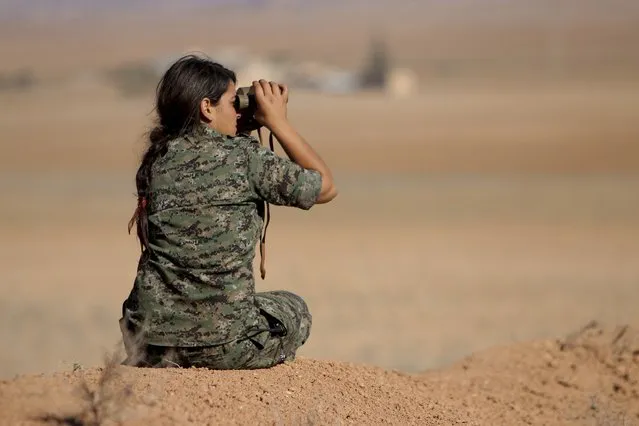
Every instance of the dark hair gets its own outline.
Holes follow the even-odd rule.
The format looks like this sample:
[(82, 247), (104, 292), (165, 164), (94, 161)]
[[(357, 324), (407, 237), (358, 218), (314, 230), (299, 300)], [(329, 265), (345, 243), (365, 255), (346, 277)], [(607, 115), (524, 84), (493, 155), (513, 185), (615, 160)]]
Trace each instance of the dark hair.
[(200, 124), (200, 104), (203, 98), (209, 98), (215, 106), (228, 88), (230, 82), (236, 83), (236, 76), (234, 72), (208, 58), (191, 55), (182, 57), (172, 64), (159, 81), (156, 90), (156, 109), (158, 117), (158, 123), (149, 133), (149, 145), (143, 157), (136, 175), (136, 183), (138, 199), (138, 206), (129, 224), (129, 233), (135, 221), (137, 224), (137, 233), (141, 246), (142, 251), (149, 250), (149, 242), (147, 204), (152, 196), (150, 189), (152, 176), (151, 171), (153, 163), (167, 151), (169, 140), (188, 134)]

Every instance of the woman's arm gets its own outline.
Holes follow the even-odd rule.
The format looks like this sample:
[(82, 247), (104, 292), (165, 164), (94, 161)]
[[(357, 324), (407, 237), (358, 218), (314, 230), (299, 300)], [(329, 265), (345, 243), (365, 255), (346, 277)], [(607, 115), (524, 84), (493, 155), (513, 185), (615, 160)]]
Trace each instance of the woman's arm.
[(277, 139), (290, 159), (302, 167), (319, 172), (322, 178), (322, 186), (316, 203), (320, 204), (329, 202), (336, 197), (337, 193), (331, 171), (319, 155), (292, 126), (287, 118), (288, 87), (273, 82), (269, 83), (263, 80), (253, 83), (258, 108), (255, 116), (256, 120), (269, 129)]

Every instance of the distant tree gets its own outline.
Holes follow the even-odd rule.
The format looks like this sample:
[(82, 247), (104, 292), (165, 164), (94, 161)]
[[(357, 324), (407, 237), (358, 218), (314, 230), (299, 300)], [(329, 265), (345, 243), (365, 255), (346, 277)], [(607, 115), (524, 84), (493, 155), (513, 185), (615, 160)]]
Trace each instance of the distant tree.
[(36, 79), (32, 71), (28, 69), (22, 69), (17, 71), (11, 72), (0, 73), (0, 91), (18, 91), (27, 90), (33, 87), (36, 83)]
[(371, 41), (370, 51), (368, 60), (362, 72), (362, 86), (370, 88), (377, 88), (385, 86), (390, 69), (390, 60), (386, 44), (382, 42), (379, 38), (373, 38)]

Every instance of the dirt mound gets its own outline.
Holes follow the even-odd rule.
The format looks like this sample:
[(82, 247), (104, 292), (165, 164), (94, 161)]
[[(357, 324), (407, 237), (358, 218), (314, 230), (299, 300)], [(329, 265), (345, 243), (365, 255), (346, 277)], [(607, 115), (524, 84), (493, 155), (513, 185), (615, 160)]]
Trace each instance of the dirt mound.
[[(419, 391), (419, 381), (414, 377), (373, 367), (300, 358), (295, 362), (260, 371), (212, 371), (204, 369), (139, 369), (120, 367), (117, 375), (101, 369), (60, 373), (50, 376), (37, 376), (23, 377), (0, 384), (0, 393), (7, 407), (0, 407), (10, 423), (27, 418), (34, 420), (46, 418), (50, 420), (93, 419), (95, 414), (88, 410), (91, 401), (107, 400), (104, 405), (97, 404), (98, 416), (114, 420), (124, 419), (133, 424), (282, 424), (334, 424), (345, 423), (374, 424), (389, 422), (430, 424), (440, 417), (442, 412), (449, 412), (447, 419), (464, 420), (455, 414), (453, 408), (425, 398)], [(113, 377), (107, 380), (105, 392), (100, 396), (85, 398), (87, 392), (78, 392), (85, 380), (92, 391), (99, 388), (98, 383), (105, 372)]]
[(445, 371), (427, 372), (421, 376), (425, 394), (440, 401), (454, 401), (468, 416), (485, 424), (522, 424), (629, 425), (639, 424), (639, 330), (626, 326), (610, 329), (593, 322), (563, 339), (538, 341), (503, 347), (496, 347), (468, 357)]
[(628, 326), (606, 329), (595, 322), (563, 339), (538, 341), (494, 348), (471, 356), (446, 369), (413, 375), (366, 366), (301, 358), (293, 363), (259, 371), (213, 371), (202, 369), (136, 369), (108, 364), (102, 368), (62, 372), (52, 375), (24, 376), (0, 383), (0, 423), (5, 424), (41, 424), (45, 420), (52, 424), (82, 424), (96, 419), (107, 419), (106, 424), (122, 420), (127, 424), (382, 424), (573, 424), (629, 425), (639, 423), (639, 331)]

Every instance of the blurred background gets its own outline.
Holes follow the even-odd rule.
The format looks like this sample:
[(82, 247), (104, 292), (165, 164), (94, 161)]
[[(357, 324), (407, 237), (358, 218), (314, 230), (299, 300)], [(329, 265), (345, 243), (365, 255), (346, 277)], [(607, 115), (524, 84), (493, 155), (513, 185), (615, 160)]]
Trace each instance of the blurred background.
[(266, 281), (257, 280), (257, 290), (290, 289), (306, 298), (315, 319), (310, 339), (300, 352), (301, 356), (365, 363), (410, 372), (440, 367), (480, 349), (527, 339), (558, 336), (595, 319), (611, 324), (639, 322), (639, 3), (634, 0), (393, 0), (342, 1), (328, 0), (181, 1), (2, 0), (0, 8), (0, 377), (100, 364), (104, 353), (118, 347), (120, 308), (132, 285), (139, 252), (136, 237), (125, 229), (136, 203), (134, 177), (153, 118), (153, 95), (157, 81), (170, 62), (186, 52), (202, 52), (236, 71), (242, 84), (260, 78), (280, 80), (291, 87), (289, 118), (334, 170), (340, 194), (332, 203), (305, 212), (273, 207)]

